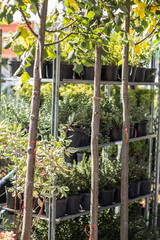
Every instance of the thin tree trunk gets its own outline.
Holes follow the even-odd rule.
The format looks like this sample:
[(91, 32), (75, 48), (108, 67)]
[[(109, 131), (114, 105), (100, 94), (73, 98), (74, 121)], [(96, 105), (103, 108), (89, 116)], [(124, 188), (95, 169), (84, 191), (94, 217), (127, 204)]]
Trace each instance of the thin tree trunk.
[[(129, 43), (123, 46), (123, 54), (122, 75), (122, 92), (123, 112), (123, 127), (122, 148), (122, 160), (121, 181), (121, 219), (120, 238), (122, 240), (128, 240), (128, 170), (129, 150), (129, 144), (128, 140), (129, 136), (130, 118), (129, 104), (128, 87), (128, 65), (129, 47)], [(126, 35), (129, 31), (130, 10), (129, 6), (128, 8), (128, 14), (125, 18), (125, 26), (124, 37), (126, 37)]]
[(29, 240), (30, 238), (31, 229), (32, 221), (32, 215), (33, 195), (34, 179), (35, 157), (36, 145), (37, 129), (39, 112), (40, 100), (40, 93), (41, 77), (43, 58), (43, 54), (45, 35), (45, 28), (46, 18), (47, 14), (48, 0), (44, 0), (41, 4), (41, 15), (40, 24), (37, 43), (35, 60), (34, 69), (34, 81), (32, 94), (31, 111), (30, 117), (29, 136), (28, 146), (27, 159), (26, 181), (25, 184), (24, 210), (23, 225), (21, 239), (24, 240)]
[(93, 240), (97, 240), (98, 238), (98, 201), (99, 185), (98, 187), (99, 181), (98, 182), (99, 176), (99, 161), (98, 156), (99, 158), (98, 151), (98, 143), (99, 129), (100, 109), (100, 90), (101, 70), (101, 47), (96, 46), (95, 51), (95, 66), (94, 83), (94, 87), (93, 108), (92, 116), (91, 137), (91, 159), (92, 163), (91, 182), (91, 215), (90, 219), (91, 225), (91, 233), (92, 235), (90, 239)]

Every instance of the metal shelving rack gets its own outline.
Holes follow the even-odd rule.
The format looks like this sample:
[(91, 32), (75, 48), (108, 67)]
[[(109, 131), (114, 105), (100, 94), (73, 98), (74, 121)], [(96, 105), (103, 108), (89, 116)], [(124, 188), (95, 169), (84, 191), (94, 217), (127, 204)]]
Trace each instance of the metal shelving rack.
[[(155, 217), (153, 223), (156, 228), (157, 224), (158, 203), (159, 183), (159, 173), (160, 151), (160, 75), (157, 83), (149, 82), (129, 82), (129, 85), (134, 86), (138, 85), (143, 86), (149, 86), (154, 87), (155, 85), (158, 89), (157, 124), (157, 134), (151, 133), (146, 136), (134, 138), (129, 139), (129, 142), (133, 142), (141, 140), (149, 139), (150, 143), (149, 152), (149, 159), (151, 158), (152, 152), (152, 139), (156, 137), (156, 151), (154, 163), (154, 182), (153, 193), (143, 196), (138, 197), (133, 199), (129, 199), (129, 202), (133, 202), (144, 198), (148, 201), (147, 208), (149, 208), (149, 198), (153, 196), (153, 213)], [(56, 137), (58, 129), (58, 113), (59, 91), (59, 86), (67, 83), (78, 84), (76, 83), (87, 84), (93, 84), (93, 81), (89, 80), (67, 79), (63, 79), (63, 81), (60, 81), (60, 54), (57, 54), (56, 63), (56, 70), (53, 69), (53, 79), (42, 79), (42, 82), (49, 82), (53, 83), (52, 102), (52, 134)], [(51, 217), (50, 219), (43, 217), (44, 220), (49, 220), (50, 224), (50, 229), (49, 240), (55, 240), (55, 225), (65, 220), (86, 215), (90, 213), (89, 211), (80, 211), (79, 213), (65, 216), (59, 219), (54, 218), (52, 223)], [(121, 145), (123, 141), (118, 141), (117, 142), (113, 142), (101, 144), (97, 145), (100, 148), (116, 145)], [(99, 207), (98, 211), (102, 211), (110, 208), (114, 208), (121, 205), (117, 203), (107, 206), (103, 207)], [(101, 85), (121, 85), (121, 82), (115, 82), (101, 81)], [(7, 78), (3, 79), (3, 82), (8, 81), (12, 81), (13, 84), (17, 82), (19, 78), (15, 77), (10, 77), (12, 78)], [(77, 148), (77, 151), (80, 151), (90, 149), (90, 146), (81, 147)], [(52, 205), (55, 213), (56, 207), (55, 203)], [(29, 79), (32, 83), (33, 78)], [(159, 70), (160, 68), (160, 59), (159, 61)], [(159, 51), (159, 59), (160, 57), (160, 49)]]

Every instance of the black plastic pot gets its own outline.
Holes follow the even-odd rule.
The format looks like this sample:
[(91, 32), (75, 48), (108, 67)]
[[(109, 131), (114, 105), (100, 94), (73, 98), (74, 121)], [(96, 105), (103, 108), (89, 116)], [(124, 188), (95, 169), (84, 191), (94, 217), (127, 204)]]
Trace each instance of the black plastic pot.
[(129, 184), (128, 196), (130, 200), (131, 199), (132, 199), (139, 196), (140, 194), (140, 182), (136, 182)]
[(145, 180), (142, 180), (140, 186), (140, 195), (144, 195), (152, 193), (151, 192), (151, 185), (152, 181), (149, 179)]
[(66, 199), (60, 199), (56, 201), (56, 218), (58, 218), (62, 217), (66, 214), (66, 210), (68, 198)]
[(70, 154), (70, 156), (68, 156), (65, 154), (64, 153), (64, 158), (65, 162), (72, 164), (73, 164), (74, 161), (77, 161), (77, 157), (76, 153), (72, 153), (74, 154)]
[(82, 198), (81, 199), (81, 209), (86, 210), (90, 210), (90, 203), (91, 193), (81, 193)]
[(121, 141), (122, 139), (122, 127), (113, 127), (115, 128), (111, 129), (109, 136), (110, 136), (110, 140), (111, 142), (116, 141)]
[[(135, 80), (137, 68), (135, 67), (129, 66), (128, 77), (128, 81), (130, 82), (134, 82)], [(119, 66), (118, 71), (118, 79), (116, 80), (121, 81), (122, 71), (122, 66)]]
[(69, 197), (68, 200), (67, 204), (66, 213), (70, 215), (73, 214), (78, 213), (80, 208), (81, 198), (81, 196), (71, 196), (73, 197)]
[[(20, 67), (21, 61), (17, 61), (13, 60), (8, 62), (9, 66), (10, 76), (13, 76), (19, 67)], [(26, 68), (25, 67), (25, 71), (31, 76), (29, 77), (33, 77), (33, 74), (34, 62), (31, 62), (31, 66), (30, 66)], [(45, 62), (43, 63), (42, 76), (44, 78), (46, 78), (46, 64)], [(21, 76), (22, 72), (21, 74), (16, 75), (18, 76)]]
[(88, 67), (84, 66), (83, 69), (82, 74), (81, 72), (81, 76), (82, 80), (94, 80), (94, 67)]
[(146, 136), (148, 132), (148, 122), (150, 121), (146, 120), (143, 120), (145, 121), (142, 121), (138, 123), (135, 125), (137, 132), (137, 137)]
[(145, 73), (146, 69), (147, 68), (137, 67), (136, 75), (135, 80), (135, 82), (144, 82), (145, 77)]
[[(12, 192), (6, 191), (6, 198), (7, 208), (14, 209), (15, 209), (15, 197), (12, 196)], [(18, 197), (16, 199), (16, 209), (19, 209), (20, 205), (20, 201)]]
[(101, 76), (101, 80), (104, 81), (115, 81), (117, 80), (118, 70), (118, 66), (107, 65), (103, 65), (102, 67)]
[[(65, 216), (66, 212), (66, 209), (68, 198), (64, 199), (62, 199), (56, 200), (56, 218), (59, 218)], [(45, 203), (45, 208), (46, 216), (49, 217), (49, 200), (46, 200)], [(52, 212), (51, 215), (52, 217)]]
[(105, 206), (110, 205), (113, 203), (114, 198), (114, 194), (115, 190), (113, 189), (109, 190), (104, 190), (99, 192), (99, 203), (101, 206)]
[(155, 81), (156, 71), (158, 69), (154, 68), (146, 68), (145, 75), (145, 80), (143, 81), (148, 82), (154, 82)]
[(73, 136), (71, 137), (72, 143), (71, 141), (70, 147), (76, 147), (89, 146), (90, 144), (90, 136), (81, 128), (71, 128), (75, 131), (68, 131), (67, 133), (67, 137)]
[(5, 187), (1, 187), (0, 190), (0, 203), (6, 203), (6, 194)]
[[(68, 62), (61, 62), (60, 65), (60, 81), (62, 81), (64, 79), (73, 79), (73, 65), (71, 64), (66, 63)], [(46, 61), (47, 71), (46, 69), (47, 73), (47, 78), (52, 78), (53, 76), (53, 63), (52, 61), (48, 61), (47, 63)]]
[(120, 189), (115, 189), (114, 198), (114, 202), (119, 203), (117, 202), (121, 202), (121, 189), (119, 188)]

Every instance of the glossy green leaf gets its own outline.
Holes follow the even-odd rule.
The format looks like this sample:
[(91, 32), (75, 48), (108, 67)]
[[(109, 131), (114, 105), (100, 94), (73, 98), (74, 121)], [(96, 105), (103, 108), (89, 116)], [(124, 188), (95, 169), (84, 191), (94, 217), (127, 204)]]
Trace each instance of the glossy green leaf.
[(29, 74), (26, 72), (24, 72), (21, 77), (21, 81), (22, 83), (26, 83), (30, 78)]

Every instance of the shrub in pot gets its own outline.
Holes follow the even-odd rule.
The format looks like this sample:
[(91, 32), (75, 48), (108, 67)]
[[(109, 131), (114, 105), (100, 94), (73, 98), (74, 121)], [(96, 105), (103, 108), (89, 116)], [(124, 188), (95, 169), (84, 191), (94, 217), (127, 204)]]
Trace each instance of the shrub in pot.
[(121, 61), (122, 57), (121, 53), (122, 51), (122, 41), (121, 43), (122, 38), (121, 35), (115, 32), (112, 34), (110, 34), (110, 38), (107, 42), (107, 44), (103, 47), (102, 52), (102, 66), (101, 79), (105, 81), (115, 81), (117, 80), (118, 72), (118, 63)]
[(109, 159), (105, 158), (104, 160), (100, 159), (99, 164), (100, 162), (99, 167), (99, 203), (101, 206), (104, 206), (112, 204), (114, 199), (115, 185), (115, 180), (113, 176), (114, 176), (114, 164)]
[(82, 161), (78, 163), (79, 180), (78, 182), (79, 186), (78, 187), (80, 195), (82, 196), (81, 201), (81, 209), (86, 210), (90, 210), (90, 202), (91, 192), (90, 194), (91, 188), (91, 158), (87, 159), (87, 155), (85, 154), (84, 153)]
[[(53, 186), (53, 183), (56, 176), (56, 172), (65, 172), (67, 168), (64, 162), (64, 152), (67, 146), (67, 145), (64, 139), (65, 134), (62, 130), (59, 139), (59, 143), (53, 137), (48, 142), (46, 139), (38, 142), (36, 150), (36, 159), (34, 181), (34, 189), (33, 196), (39, 198), (43, 197), (43, 201), (41, 201), (42, 205), (47, 197), (51, 197), (57, 187), (58, 192), (65, 191), (67, 189), (63, 186)], [(15, 170), (16, 177), (13, 177), (11, 180), (14, 187), (10, 189), (13, 192), (17, 191), (17, 196), (20, 196), (24, 192), (26, 169), (26, 162), (28, 139), (28, 134), (24, 135), (24, 131), (22, 131), (22, 125), (16, 126), (15, 124), (13, 129), (6, 126), (3, 121), (0, 126), (1, 133), (3, 137), (3, 141), (1, 143), (1, 147), (3, 147), (7, 144), (8, 148), (7, 149), (7, 155), (12, 157), (12, 161), (10, 167), (9, 165), (9, 170)], [(67, 149), (68, 153), (71, 149)], [(12, 142), (9, 140), (12, 139)]]
[(68, 188), (69, 188), (68, 195), (68, 199), (67, 204), (66, 213), (70, 215), (79, 212), (81, 200), (81, 197), (78, 190), (80, 180), (79, 175), (78, 166), (74, 163), (73, 165), (69, 166), (69, 171), (68, 176), (65, 180), (65, 183)]

